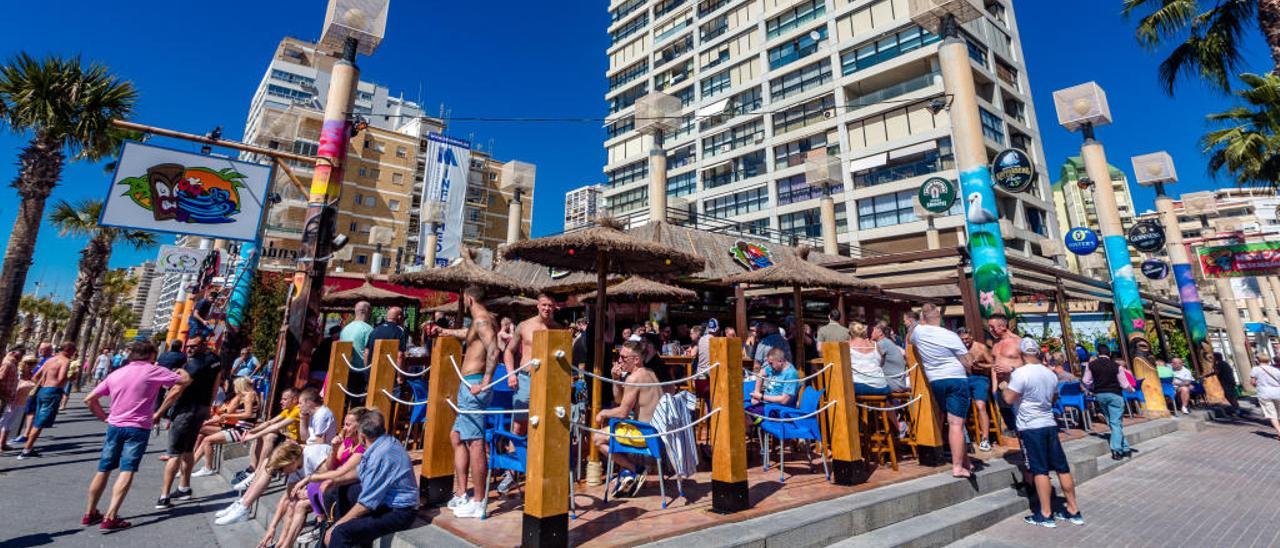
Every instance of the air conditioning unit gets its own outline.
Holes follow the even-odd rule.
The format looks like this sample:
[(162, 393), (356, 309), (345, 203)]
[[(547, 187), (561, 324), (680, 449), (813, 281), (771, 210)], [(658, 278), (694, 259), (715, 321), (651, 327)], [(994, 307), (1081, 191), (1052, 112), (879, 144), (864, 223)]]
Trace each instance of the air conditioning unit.
[(326, 51), (339, 52), (343, 50), (346, 40), (350, 38), (357, 40), (357, 53), (361, 55), (371, 55), (378, 46), (385, 33), (390, 0), (329, 0), (322, 33), (318, 46)]
[(1075, 131), (1085, 125), (1100, 126), (1110, 124), (1112, 119), (1105, 92), (1094, 82), (1090, 82), (1053, 92), (1053, 97), (1057, 112), (1060, 125), (1071, 131)]
[(1150, 186), (1157, 183), (1172, 183), (1177, 181), (1176, 170), (1171, 156), (1165, 151), (1157, 152), (1133, 157), (1132, 162), (1135, 172), (1137, 183), (1144, 186)]
[(910, 0), (909, 5), (910, 18), (918, 25), (932, 33), (939, 34), (942, 20), (949, 15), (954, 17), (959, 25), (981, 18), (983, 11), (982, 3), (977, 0)]

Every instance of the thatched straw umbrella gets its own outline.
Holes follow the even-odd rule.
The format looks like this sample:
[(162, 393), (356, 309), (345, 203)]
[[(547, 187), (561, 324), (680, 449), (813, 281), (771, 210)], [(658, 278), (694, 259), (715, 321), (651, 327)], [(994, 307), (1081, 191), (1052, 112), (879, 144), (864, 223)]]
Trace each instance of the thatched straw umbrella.
[(367, 278), (361, 286), (346, 290), (329, 293), (323, 296), (321, 302), (323, 308), (336, 309), (351, 307), (362, 301), (366, 301), (375, 306), (394, 306), (417, 305), (421, 302), (417, 298), (376, 287)]
[[(508, 295), (525, 293), (526, 289), (521, 283), (509, 277), (485, 268), (475, 263), (470, 248), (463, 247), (460, 251), (460, 257), (451, 264), (442, 268), (429, 268), (421, 271), (396, 275), (391, 278), (392, 283), (460, 294), (469, 287), (477, 287), (484, 290), (486, 294), (503, 293)], [(463, 300), (460, 296), (458, 303), (459, 321), (463, 313)]]
[[(505, 296), (487, 300), (485, 304), (486, 308), (501, 315), (518, 316), (536, 309), (537, 305), (537, 300), (522, 296)], [(424, 312), (431, 313), (442, 312), (448, 314), (456, 313), (456, 305), (452, 303), (446, 303), (428, 309)]]
[[(616, 300), (623, 299), (638, 302), (693, 302), (699, 297), (695, 291), (662, 283), (637, 276), (632, 276), (621, 282), (607, 288), (607, 293)], [(597, 299), (597, 292), (593, 291), (579, 296), (582, 301)]]
[(848, 289), (879, 290), (878, 285), (851, 275), (832, 270), (812, 263), (807, 260), (811, 248), (802, 247), (797, 250), (797, 260), (784, 261), (765, 268), (728, 277), (723, 280), (728, 283), (750, 284), (780, 287), (793, 286), (794, 313), (796, 321), (795, 329), (801, 330), (795, 336), (795, 356), (797, 365), (802, 369), (808, 368), (804, 349), (802, 291), (802, 287), (811, 287), (831, 289)]
[[(663, 244), (636, 238), (622, 232), (622, 225), (613, 219), (601, 218), (595, 227), (554, 236), (524, 241), (509, 245), (502, 250), (502, 257), (509, 260), (521, 260), (564, 269), (595, 272), (597, 276), (594, 324), (594, 375), (603, 375), (605, 314), (608, 274), (613, 273), (627, 275), (690, 275), (702, 271), (706, 263), (701, 257), (686, 253)], [(598, 481), (601, 472), (598, 452), (593, 443), (590, 449), (589, 481)], [(599, 380), (592, 380), (592, 421), (599, 412), (601, 407), (601, 384)]]

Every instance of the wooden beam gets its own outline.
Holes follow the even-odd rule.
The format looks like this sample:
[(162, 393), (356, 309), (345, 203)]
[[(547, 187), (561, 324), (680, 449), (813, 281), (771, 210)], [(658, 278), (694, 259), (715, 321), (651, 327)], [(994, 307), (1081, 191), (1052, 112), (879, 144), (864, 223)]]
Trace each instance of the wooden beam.
[(804, 312), (802, 291), (801, 286), (797, 285), (793, 287), (793, 314), (795, 318), (795, 322), (791, 328), (795, 331), (791, 335), (794, 341), (794, 351), (795, 364), (806, 376), (811, 371), (806, 358), (805, 346), (804, 321), (803, 312)]
[(945, 442), (941, 420), (941, 415), (930, 389), (924, 371), (914, 347), (908, 343), (905, 353), (909, 370), (911, 370), (910, 379), (913, 399), (918, 397), (919, 401), (909, 407), (912, 418), (914, 432), (912, 437), (916, 445), (920, 464), (927, 466), (938, 466), (944, 464), (943, 449)]
[(327, 388), (324, 395), (324, 404), (337, 418), (345, 415), (347, 400), (346, 393), (337, 385), (340, 384), (349, 389), (348, 383), (350, 369), (343, 358), (352, 355), (353, 343), (346, 341), (335, 341), (331, 347), (329, 365), (326, 381)]
[(710, 342), (710, 360), (712, 364), (720, 364), (710, 370), (711, 409), (721, 409), (710, 421), (710, 439), (713, 450), (712, 465), (712, 511), (719, 513), (730, 513), (748, 509), (750, 505), (746, 467), (745, 425), (742, 356), (742, 342), (740, 338), (713, 337)]
[(839, 342), (827, 342), (822, 344), (821, 353), (824, 362), (833, 364), (827, 387), (827, 400), (834, 403), (829, 414), (830, 433), (829, 444), (832, 460), (832, 482), (838, 485), (852, 485), (865, 482), (869, 476), (867, 467), (861, 451), (859, 424), (851, 366), (851, 359), (848, 344)]
[(532, 368), (529, 410), (529, 423), (522, 542), (522, 546), (568, 546), (568, 510), (570, 458), (570, 417), (572, 382), (572, 332), (567, 330), (542, 330), (534, 333), (532, 359), (538, 360), (539, 365)]
[(891, 264), (895, 264), (934, 259), (959, 256), (958, 248), (945, 248), (898, 253), (823, 263), (822, 266), (837, 270)]
[(309, 192), (309, 186), (305, 184), (295, 175), (290, 167), (282, 159), (273, 157), (273, 161), (277, 168), (279, 168), (299, 191), (305, 194)]
[(747, 306), (744, 286), (741, 284), (734, 284), (735, 313), (735, 327), (738, 337), (745, 337), (748, 329), (747, 320)]
[(383, 339), (374, 341), (372, 356), (372, 365), (369, 373), (365, 403), (366, 407), (381, 411), (390, 423), (396, 403), (383, 394), (382, 390), (391, 391), (395, 382), (396, 373), (391, 363), (398, 358), (399, 344), (398, 340)]
[(975, 341), (983, 341), (983, 324), (982, 317), (971, 276), (966, 272), (963, 265), (957, 265), (956, 269), (959, 289), (961, 294), (962, 307), (964, 312), (964, 323)]
[(1058, 310), (1059, 321), (1062, 332), (1063, 350), (1068, 362), (1071, 366), (1079, 366), (1083, 367), (1083, 364), (1077, 364), (1078, 360), (1075, 349), (1076, 343), (1071, 322), (1069, 304), (1063, 283), (1060, 278), (1056, 283), (1055, 300), (1056, 306)]
[(435, 341), (431, 356), (431, 368), (429, 372), (427, 413), (425, 421), (420, 479), (420, 489), (424, 494), (427, 504), (436, 505), (446, 502), (452, 497), (454, 468), (454, 455), (449, 436), (457, 415), (444, 400), (455, 398), (460, 383), (460, 379), (451, 360), (462, 360), (461, 343), (456, 337), (438, 336)]
[(306, 163), (316, 163), (319, 159), (315, 157), (303, 155), (251, 145), (234, 141), (214, 139), (199, 135), (121, 120), (112, 120), (112, 125), (118, 128), (149, 134), (179, 139), (253, 153), (275, 158), (284, 158)]

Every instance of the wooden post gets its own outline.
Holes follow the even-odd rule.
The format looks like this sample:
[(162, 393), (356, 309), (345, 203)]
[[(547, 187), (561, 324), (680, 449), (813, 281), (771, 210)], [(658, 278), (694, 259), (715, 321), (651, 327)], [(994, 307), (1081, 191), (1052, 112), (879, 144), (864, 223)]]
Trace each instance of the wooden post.
[(349, 357), (353, 349), (352, 343), (344, 341), (335, 341), (331, 348), (329, 366), (326, 383), (327, 387), (324, 396), (324, 405), (338, 417), (344, 416), (346, 408), (347, 396), (339, 384), (347, 388), (350, 370), (344, 357)]
[[(365, 402), (366, 407), (379, 410), (388, 421), (392, 420), (395, 402), (382, 393), (382, 390), (391, 390), (394, 384), (396, 373), (390, 362), (397, 359), (397, 354), (399, 350), (399, 341), (395, 340), (385, 339), (374, 341), (372, 357), (372, 366), (369, 372)], [(392, 426), (389, 421), (388, 430)]]
[(734, 284), (735, 313), (735, 319), (734, 323), (737, 336), (744, 339), (747, 334), (748, 325), (747, 318), (747, 306), (745, 294), (745, 287), (741, 284)]
[(914, 437), (921, 465), (926, 466), (939, 466), (946, 463), (943, 457), (943, 449), (945, 442), (940, 413), (929, 388), (928, 382), (922, 366), (917, 367), (920, 361), (913, 346), (908, 345), (905, 352), (908, 366), (912, 371), (910, 375), (912, 392), (912, 399), (919, 397), (919, 401), (908, 408), (911, 412), (914, 428)]
[[(593, 327), (594, 325), (593, 358), (592, 371), (596, 377), (591, 380), (591, 405), (587, 422), (592, 426), (598, 428), (602, 426), (594, 423), (596, 417), (602, 409), (602, 392), (605, 388), (599, 378), (605, 375), (604, 368), (606, 357), (604, 340), (607, 327), (606, 318), (606, 301), (608, 258), (604, 253), (597, 253), (597, 280)], [(601, 485), (604, 481), (604, 465), (595, 444), (589, 444), (586, 477), (587, 485)]]
[(832, 482), (838, 485), (852, 485), (865, 482), (868, 477), (867, 470), (861, 451), (859, 425), (851, 366), (851, 357), (847, 344), (838, 342), (827, 342), (822, 345), (821, 352), (824, 362), (833, 364), (827, 388), (827, 399), (834, 403), (828, 414), (831, 433), (829, 439), (832, 462)]
[(983, 323), (971, 276), (965, 269), (963, 265), (957, 265), (957, 274), (964, 315), (964, 325), (969, 331), (975, 341), (983, 341)]
[(721, 409), (718, 413), (710, 419), (710, 438), (713, 449), (712, 472), (712, 511), (719, 513), (731, 513), (747, 509), (750, 505), (746, 468), (746, 456), (742, 355), (742, 340), (738, 338), (714, 337), (710, 343), (710, 363), (719, 365), (710, 370), (711, 409)]
[(1162, 324), (1162, 319), (1158, 303), (1153, 302), (1151, 308), (1151, 315), (1157, 336), (1157, 339), (1160, 344), (1161, 349), (1161, 353), (1165, 355), (1166, 360), (1172, 358), (1172, 356), (1167, 337)]
[(539, 361), (539, 365), (532, 368), (529, 413), (527, 472), (522, 529), (522, 545), (535, 547), (550, 546), (568, 546), (568, 509), (570, 458), (570, 418), (572, 375), (572, 333), (567, 330), (542, 330), (534, 333), (532, 358)]
[(1076, 347), (1070, 315), (1069, 302), (1067, 298), (1065, 288), (1061, 279), (1059, 278), (1056, 285), (1055, 298), (1056, 306), (1058, 310), (1059, 320), (1062, 331), (1063, 350), (1069, 365), (1083, 367), (1083, 364), (1078, 364), (1075, 348)]
[(436, 505), (446, 502), (452, 497), (454, 466), (453, 460), (454, 456), (449, 436), (457, 415), (444, 400), (455, 398), (461, 381), (450, 359), (462, 361), (461, 343), (456, 337), (438, 336), (433, 347), (431, 369), (429, 373), (427, 411), (424, 430), (420, 484), (420, 490), (424, 492), (427, 504)]
[(805, 342), (802, 291), (801, 286), (797, 285), (793, 287), (793, 313), (795, 318), (795, 322), (792, 327), (795, 332), (791, 334), (794, 341), (794, 359), (795, 365), (800, 369), (802, 377), (812, 372), (809, 366), (807, 358), (805, 354)]

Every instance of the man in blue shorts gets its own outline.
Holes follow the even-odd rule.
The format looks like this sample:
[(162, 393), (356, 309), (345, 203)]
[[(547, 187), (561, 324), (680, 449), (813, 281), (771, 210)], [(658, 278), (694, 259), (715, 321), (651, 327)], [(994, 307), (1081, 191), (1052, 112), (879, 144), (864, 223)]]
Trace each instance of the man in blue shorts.
[(38, 456), (34, 446), (43, 429), (53, 427), (63, 398), (70, 361), (76, 357), (76, 344), (68, 342), (62, 345), (59, 353), (47, 360), (36, 375), (34, 381), (38, 388), (34, 397), (35, 403), (34, 417), (27, 433), (24, 448), (17, 458), (21, 460)]
[(972, 363), (968, 350), (957, 334), (941, 327), (941, 310), (930, 302), (922, 306), (921, 323), (911, 330), (909, 337), (919, 356), (934, 399), (946, 411), (948, 427), (948, 438), (954, 477), (967, 478), (972, 476), (972, 466), (969, 460), (965, 441), (964, 422), (969, 413), (971, 402), (971, 390), (968, 371)]
[[(513, 409), (528, 409), (531, 383), (531, 368), (520, 369), (532, 359), (534, 334), (539, 331), (564, 328), (553, 318), (557, 308), (557, 302), (546, 293), (540, 293), (537, 298), (537, 315), (520, 322), (516, 327), (513, 335), (504, 352), (503, 359), (508, 371), (517, 371), (506, 379), (507, 385), (514, 390)], [(527, 414), (512, 415), (511, 429), (514, 434), (524, 436), (527, 430)], [(497, 489), (504, 494), (514, 485), (515, 477), (509, 470), (504, 476)]]

